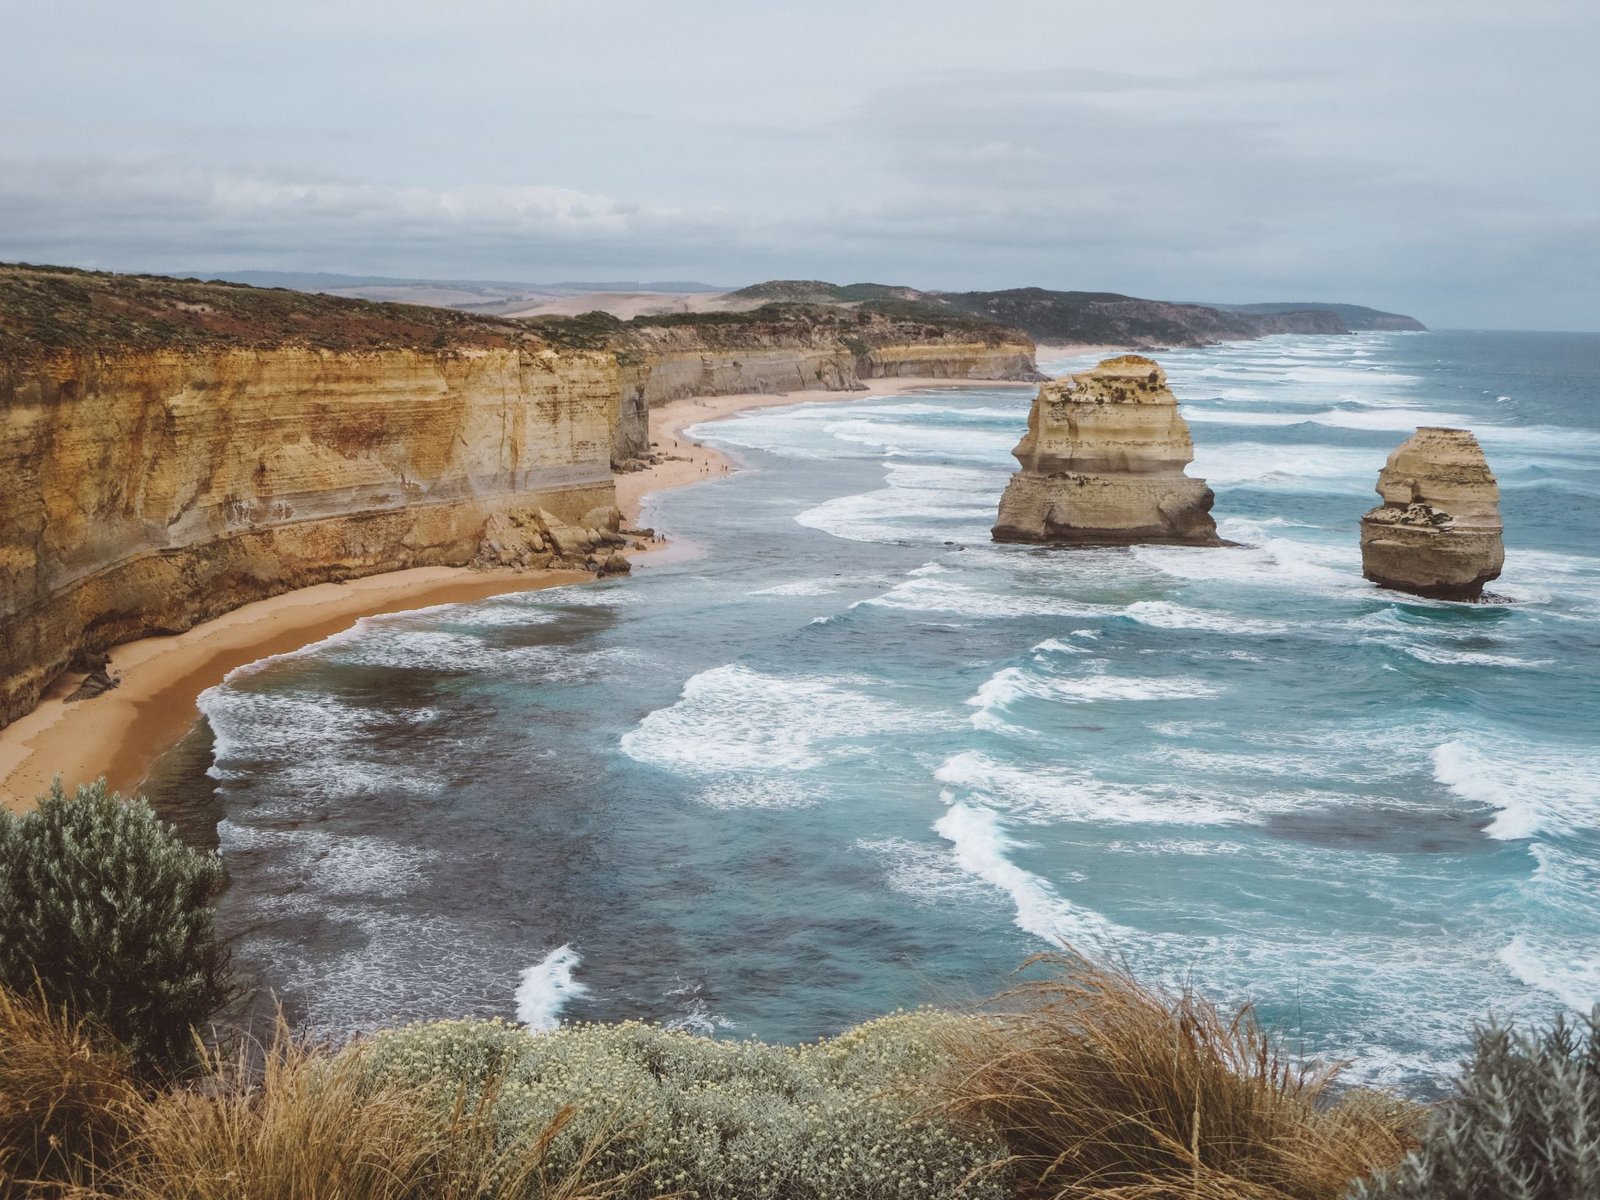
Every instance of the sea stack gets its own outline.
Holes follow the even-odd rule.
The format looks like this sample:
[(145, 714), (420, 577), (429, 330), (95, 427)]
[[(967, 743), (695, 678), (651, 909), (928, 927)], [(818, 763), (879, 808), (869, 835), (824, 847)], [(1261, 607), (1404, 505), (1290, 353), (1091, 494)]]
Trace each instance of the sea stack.
[(1027, 433), (1013, 452), (1022, 468), (1012, 475), (1002, 498), (992, 536), (997, 541), (1089, 545), (1164, 543), (1220, 545), (1211, 511), (1214, 495), (1204, 481), (1184, 474), (1194, 455), (1191, 435), (1159, 364), (1139, 355), (1126, 355), (1102, 361), (1095, 369), (1043, 383), (1030, 413)]
[(1441, 599), (1476, 600), (1487, 582), (1500, 576), (1504, 557), (1497, 482), (1473, 433), (1460, 429), (1422, 426), (1390, 455), (1375, 487), (1384, 502), (1361, 517), (1361, 545), (1364, 577), (1385, 587)]

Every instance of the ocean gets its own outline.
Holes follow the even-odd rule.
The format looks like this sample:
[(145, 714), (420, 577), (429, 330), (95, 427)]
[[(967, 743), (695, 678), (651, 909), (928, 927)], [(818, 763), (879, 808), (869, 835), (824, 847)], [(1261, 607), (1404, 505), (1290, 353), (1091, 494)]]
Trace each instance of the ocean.
[[(365, 620), (348, 633), (238, 671), (201, 699), (208, 726), (169, 755), (152, 797), (222, 847), (231, 880), (217, 917), (244, 973), (313, 1033), (336, 1037), (401, 1021), (477, 1013), (530, 1022), (639, 1017), (719, 1036), (806, 1040), (899, 1007), (965, 1002), (1003, 987), (1023, 958), (1065, 942), (1160, 982), (1191, 981), (1221, 1002), (1256, 1000), (1262, 1019), (1311, 1056), (1349, 1061), (1348, 1078), (1427, 1092), (1455, 1069), (1475, 1019), (1537, 1019), (1600, 997), (1600, 335), (1438, 332), (1286, 337), (1158, 354), (1195, 434), (1195, 473), (1211, 482), (1225, 548), (1050, 549), (990, 543), (988, 533), (1033, 389), (973, 388), (760, 410), (694, 430), (748, 469), (652, 499), (644, 518), (692, 552), (621, 579)], [(1472, 428), (1500, 481), (1508, 560), (1488, 604), (1437, 603), (1379, 590), (1361, 579), (1357, 525), (1388, 452), (1420, 424)], [(1093, 365), (1088, 357), (1040, 362), (1052, 374)]]

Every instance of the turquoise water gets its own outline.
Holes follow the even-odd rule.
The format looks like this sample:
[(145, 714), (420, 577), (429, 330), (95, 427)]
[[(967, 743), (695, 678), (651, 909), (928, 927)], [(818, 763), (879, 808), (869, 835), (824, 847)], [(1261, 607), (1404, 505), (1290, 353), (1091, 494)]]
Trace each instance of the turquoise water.
[[(1063, 939), (1162, 979), (1192, 977), (1221, 999), (1257, 998), (1269, 1020), (1317, 1054), (1354, 1060), (1354, 1077), (1426, 1088), (1458, 1059), (1473, 1018), (1534, 1015), (1600, 1000), (1600, 335), (1430, 333), (1277, 339), (1159, 355), (1186, 410), (1229, 549), (1054, 550), (990, 544), (987, 534), (1032, 390), (958, 390), (760, 411), (697, 429), (752, 469), (657, 498), (646, 519), (700, 552), (614, 581), (364, 621), (352, 632), (237, 673), (202, 701), (214, 731), (220, 839), (234, 881), (220, 912), (244, 966), (310, 1028), (336, 1035), (413, 1017), (495, 1013), (533, 1021), (639, 1016), (710, 1032), (802, 1040), (898, 1006), (992, 992), (1023, 957)], [(1467, 425), (1478, 434), (1501, 481), (1508, 556), (1494, 604), (1452, 605), (1379, 592), (1360, 578), (1356, 525), (1387, 453), (1418, 424)]]

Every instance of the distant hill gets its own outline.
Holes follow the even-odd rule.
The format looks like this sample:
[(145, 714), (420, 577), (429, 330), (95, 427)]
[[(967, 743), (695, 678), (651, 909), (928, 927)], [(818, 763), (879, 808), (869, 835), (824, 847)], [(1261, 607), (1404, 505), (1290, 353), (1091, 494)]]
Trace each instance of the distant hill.
[(327, 292), (374, 288), (437, 288), (471, 290), (566, 293), (587, 291), (600, 292), (625, 291), (686, 293), (723, 293), (726, 288), (694, 281), (563, 281), (542, 283), (496, 280), (443, 279), (350, 275), (322, 272), (292, 272), (257, 270), (210, 272), (191, 272), (186, 276), (175, 274), (171, 276), (215, 279), (266, 288), (278, 287), (311, 292)]
[(1412, 318), (1353, 305), (1291, 304), (1224, 306), (1154, 300), (1113, 293), (1022, 288), (993, 291), (944, 292), (873, 283), (841, 285), (815, 280), (774, 280), (741, 289), (720, 299), (731, 306), (771, 303), (837, 304), (870, 309), (899, 317), (959, 313), (1022, 330), (1040, 342), (1140, 347), (1195, 346), (1219, 341), (1251, 339), (1272, 334), (1341, 334), (1356, 329), (1422, 329)]
[(311, 272), (235, 271), (218, 277), (231, 282), (386, 302), (431, 305), (491, 316), (578, 315), (595, 309), (623, 317), (744, 311), (772, 304), (826, 305), (865, 309), (896, 319), (946, 320), (958, 316), (996, 323), (1025, 332), (1039, 342), (1155, 348), (1251, 339), (1272, 334), (1338, 334), (1358, 330), (1421, 330), (1426, 327), (1411, 317), (1353, 304), (1313, 302), (1281, 302), (1238, 305), (1162, 301), (1105, 292), (1061, 291), (1033, 287), (988, 291), (947, 292), (870, 282), (841, 285), (821, 280), (770, 280), (732, 291), (693, 281), (524, 283), (488, 280), (437, 280)]
[(1224, 340), (1245, 340), (1278, 333), (1339, 334), (1349, 330), (1341, 316), (1325, 309), (1266, 314), (1227, 312), (1208, 306), (1145, 299), (1118, 294), (1023, 288), (989, 292), (926, 293), (919, 302), (988, 318), (1025, 331), (1040, 342), (1143, 347), (1196, 346)]
[(1259, 314), (1276, 314), (1312, 310), (1330, 311), (1338, 314), (1351, 331), (1425, 331), (1427, 327), (1414, 317), (1383, 311), (1360, 305), (1326, 302), (1274, 302), (1241, 305), (1213, 304), (1208, 306), (1221, 310)]
[(904, 286), (863, 283), (840, 285), (814, 280), (776, 280), (752, 285), (727, 294), (727, 299), (736, 302), (824, 304), (833, 303), (848, 303), (878, 300), (915, 300), (925, 295), (920, 290)]

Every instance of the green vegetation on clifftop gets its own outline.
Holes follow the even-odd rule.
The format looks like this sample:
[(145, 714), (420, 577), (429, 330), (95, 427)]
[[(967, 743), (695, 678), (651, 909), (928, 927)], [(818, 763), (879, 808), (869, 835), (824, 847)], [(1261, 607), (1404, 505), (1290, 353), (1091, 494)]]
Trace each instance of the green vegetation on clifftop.
[(295, 346), (340, 351), (395, 349), (439, 350), (460, 347), (505, 347), (525, 340), (538, 346), (523, 324), (441, 308), (366, 301), (214, 281), (208, 282), (24, 264), (0, 264), (0, 368), (30, 362), (60, 351), (166, 350), (217, 347), (261, 348)]

